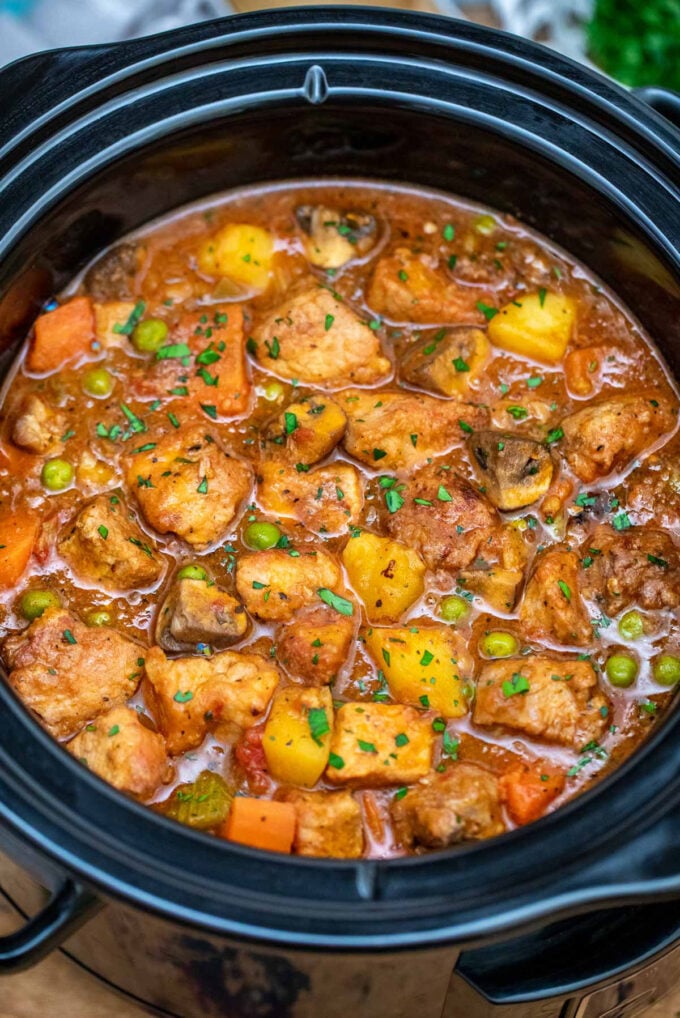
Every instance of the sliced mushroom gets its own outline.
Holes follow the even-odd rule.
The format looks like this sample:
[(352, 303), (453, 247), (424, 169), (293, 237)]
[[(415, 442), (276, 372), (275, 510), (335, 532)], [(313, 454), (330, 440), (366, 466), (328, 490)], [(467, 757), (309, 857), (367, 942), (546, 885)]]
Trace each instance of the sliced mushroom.
[(459, 327), (452, 329), (441, 329), (428, 335), (410, 348), (402, 361), (402, 374), (405, 379), (426, 389), (449, 396), (462, 396), (466, 394), (472, 382), (481, 374), (490, 356), (490, 347), (485, 333), (476, 327)]
[(290, 405), (268, 424), (264, 431), (262, 446), (266, 458), (280, 458), (293, 463), (314, 464), (332, 451), (343, 436), (347, 425), (347, 416), (338, 404), (328, 396), (318, 395)]
[(239, 601), (207, 579), (181, 578), (177, 577), (174, 582), (158, 614), (156, 625), (156, 641), (163, 648), (170, 651), (193, 649), (199, 644), (204, 644), (214, 649), (222, 649), (240, 640), (247, 633), (248, 619), (244, 608)]
[(549, 451), (536, 441), (495, 431), (478, 431), (468, 441), (474, 464), (485, 488), (486, 495), (499, 510), (512, 510), (527, 506), (545, 494), (551, 483), (554, 466)]
[(355, 211), (344, 212), (321, 205), (306, 205), (298, 208), (296, 212), (297, 221), (305, 237), (305, 253), (311, 264), (324, 269), (338, 269), (352, 259), (365, 256), (375, 243), (377, 231), (377, 223), (375, 218), (369, 214)]

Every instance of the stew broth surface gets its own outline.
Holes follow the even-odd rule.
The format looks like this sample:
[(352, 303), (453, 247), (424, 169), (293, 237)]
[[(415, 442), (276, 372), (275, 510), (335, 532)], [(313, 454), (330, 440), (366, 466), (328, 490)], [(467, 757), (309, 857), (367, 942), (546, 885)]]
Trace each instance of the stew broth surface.
[(381, 184), (301, 182), (231, 192), (150, 225), (104, 255), (40, 316), (5, 385), (0, 432), (0, 616), (9, 681), (45, 727), (96, 773), (165, 814), (217, 835), (262, 847), (313, 855), (389, 857), (492, 836), (548, 813), (598, 780), (632, 752), (664, 715), (680, 672), (680, 482), (676, 389), (648, 336), (589, 270), (511, 217), (435, 192)]

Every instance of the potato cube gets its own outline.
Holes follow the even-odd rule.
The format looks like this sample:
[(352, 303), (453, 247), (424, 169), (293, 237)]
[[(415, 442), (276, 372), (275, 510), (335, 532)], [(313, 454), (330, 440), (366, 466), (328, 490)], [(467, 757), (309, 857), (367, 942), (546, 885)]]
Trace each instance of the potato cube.
[(349, 540), (342, 554), (342, 559), (352, 585), (364, 604), (369, 621), (376, 623), (398, 620), (409, 607), (422, 595), (424, 588), (425, 565), (417, 552), (395, 540), (364, 531)]
[(575, 304), (568, 296), (542, 291), (534, 294), (529, 294), (503, 306), (488, 324), (488, 336), (493, 345), (510, 352), (547, 364), (557, 364), (563, 357), (571, 336), (575, 318)]
[(261, 291), (266, 288), (270, 280), (274, 245), (272, 235), (265, 229), (249, 224), (240, 224), (230, 223), (221, 228), (201, 246), (198, 255), (199, 268), (208, 275), (226, 277), (249, 290)]
[(289, 784), (310, 787), (319, 779), (328, 762), (333, 716), (333, 707), (331, 694), (327, 687), (289, 687), (281, 690), (275, 695), (263, 735), (263, 747), (269, 771), (274, 779)]
[(431, 767), (435, 736), (429, 719), (410, 706), (366, 703), (345, 703), (336, 713), (326, 778), (335, 785), (354, 783), (379, 787), (414, 782), (428, 773)]
[(366, 645), (385, 675), (392, 695), (399, 702), (432, 709), (447, 718), (460, 717), (467, 712), (463, 674), (472, 672), (472, 661), (459, 634), (444, 626), (412, 626), (414, 627), (372, 628), (365, 633)]

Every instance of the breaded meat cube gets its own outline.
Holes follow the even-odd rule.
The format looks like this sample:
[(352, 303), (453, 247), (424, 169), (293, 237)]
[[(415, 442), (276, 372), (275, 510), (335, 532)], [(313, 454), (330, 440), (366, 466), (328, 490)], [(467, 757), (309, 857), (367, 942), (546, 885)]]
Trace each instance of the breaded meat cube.
[(406, 248), (399, 248), (391, 255), (381, 258), (377, 263), (367, 294), (367, 302), (373, 311), (395, 323), (435, 324), (484, 323), (484, 318), (476, 304), (486, 295), (488, 304), (488, 290), (481, 290), (473, 286), (463, 285), (451, 278), (441, 266), (432, 267), (431, 260), (425, 255), (414, 254)]
[(500, 533), (501, 523), (498, 513), (481, 492), (451, 470), (442, 469), (441, 465), (434, 464), (419, 469), (399, 492), (405, 503), (394, 513), (386, 512), (384, 521), (390, 535), (418, 552), (430, 568), (454, 571), (467, 567), (479, 556), (489, 557), (490, 545)]
[(600, 525), (591, 535), (582, 549), (583, 559), (591, 559), (590, 565), (584, 570), (582, 585), (585, 596), (595, 599), (608, 614), (616, 614), (633, 602), (646, 610), (672, 609), (680, 606), (680, 551), (669, 534), (663, 531), (644, 527), (635, 527), (619, 532), (607, 525)]
[(468, 441), (472, 461), (487, 496), (494, 506), (503, 511), (518, 509), (530, 505), (546, 494), (553, 478), (554, 467), (550, 453), (543, 444), (526, 438), (495, 431), (480, 431), (474, 433)]
[(177, 576), (174, 581), (158, 614), (156, 622), (156, 642), (166, 650), (173, 651), (194, 649), (197, 643), (204, 643), (215, 649), (222, 649), (237, 642), (245, 636), (248, 628), (248, 618), (242, 603), (207, 578), (203, 579)]
[(223, 537), (236, 517), (242, 504), (250, 494), (252, 486), (252, 471), (248, 464), (229, 455), (209, 430), (196, 426), (167, 434), (150, 448), (127, 457), (127, 483), (138, 499), (142, 513), (149, 525), (161, 534), (174, 533), (197, 549), (204, 549)]
[(236, 583), (238, 594), (251, 614), (262, 620), (283, 621), (290, 619), (299, 608), (308, 603), (319, 603), (318, 589), (336, 590), (341, 584), (341, 572), (336, 560), (322, 550), (311, 552), (303, 551), (299, 557), (292, 557), (287, 550), (274, 548), (269, 550), (240, 555), (237, 566)]
[(328, 535), (336, 535), (346, 532), (349, 526), (358, 521), (363, 505), (363, 487), (361, 478), (355, 467), (345, 463), (337, 462), (302, 473), (277, 461), (272, 460), (261, 464), (258, 470), (258, 499), (264, 510), (275, 516), (296, 519), (311, 531)]
[(591, 741), (600, 739), (607, 726), (608, 703), (598, 686), (596, 673), (589, 661), (540, 655), (532, 655), (519, 660), (498, 660), (484, 663), (479, 676), (473, 718), (474, 723), (481, 726), (500, 725), (531, 737), (579, 749)]
[(337, 395), (338, 402), (347, 415), (348, 423), (343, 445), (349, 454), (376, 470), (410, 469), (461, 444), (469, 430), (488, 425), (488, 410), (477, 406), (418, 393), (398, 390), (375, 392), (363, 390), (348, 390)]
[(557, 547), (539, 553), (525, 590), (519, 613), (520, 621), (526, 636), (533, 640), (553, 642), (568, 645), (584, 646), (593, 642), (593, 629), (588, 612), (581, 596), (580, 583), (583, 573), (578, 555), (573, 551)]
[(287, 622), (279, 627), (276, 634), (276, 660), (292, 678), (310, 685), (320, 686), (330, 684), (340, 672), (347, 661), (356, 631), (356, 619), (342, 615), (323, 603), (305, 605)]
[(123, 703), (134, 694), (141, 678), (145, 653), (144, 649), (108, 626), (88, 627), (69, 612), (61, 609), (48, 609), (23, 632), (9, 637), (4, 644), (5, 658), (10, 669), (9, 681), (28, 708), (34, 712), (47, 730), (57, 738), (66, 738), (78, 732), (84, 725), (112, 707)]
[(333, 450), (344, 434), (347, 422), (346, 414), (336, 402), (327, 396), (320, 394), (298, 403), (291, 404), (266, 427), (262, 441), (263, 456), (292, 464), (312, 465), (327, 455)]
[(297, 820), (294, 851), (301, 855), (332, 858), (359, 858), (363, 855), (364, 842), (361, 809), (350, 790), (326, 791), (306, 791), (292, 790), (283, 794), (280, 798), (295, 805)]
[(78, 578), (110, 592), (124, 591), (151, 587), (159, 580), (164, 568), (164, 563), (153, 542), (140, 528), (122, 499), (115, 493), (99, 494), (81, 509), (76, 516), (62, 531), (58, 541), (58, 551)]
[(591, 403), (564, 418), (560, 424), (565, 434), (559, 448), (574, 472), (583, 482), (589, 483), (628, 466), (664, 435), (670, 434), (677, 425), (677, 406), (671, 404), (670, 400), (656, 391), (645, 393), (621, 394)]
[(285, 378), (295, 379), (308, 384), (339, 388), (349, 384), (370, 384), (385, 378), (391, 371), (391, 363), (382, 353), (378, 337), (336, 293), (315, 282), (296, 295), (290, 296), (261, 318), (252, 331), (252, 338), (256, 346), (256, 358), (262, 366)]
[(34, 454), (47, 454), (55, 451), (61, 447), (61, 437), (66, 430), (64, 414), (54, 410), (37, 393), (29, 393), (22, 402), (12, 427), (11, 437), (14, 444)]
[(400, 705), (368, 703), (345, 703), (336, 711), (329, 762), (325, 777), (333, 784), (358, 784), (377, 787), (415, 782), (431, 769), (435, 736), (429, 719), (413, 707)]
[(447, 847), (462, 841), (485, 839), (502, 833), (506, 829), (501, 816), (499, 782), (492, 773), (474, 763), (454, 762), (447, 765), (444, 771), (431, 773), (391, 804), (390, 810), (398, 840), (407, 850), (420, 846), (434, 849)]
[(167, 776), (169, 769), (163, 737), (142, 721), (137, 711), (126, 707), (116, 707), (89, 724), (72, 740), (67, 744), (67, 749), (92, 771), (118, 789), (141, 799), (151, 796)]
[(184, 657), (168, 659), (160, 647), (154, 647), (146, 654), (146, 675), (149, 700), (160, 731), (165, 736), (168, 752), (174, 756), (199, 745), (208, 731), (220, 722), (229, 721), (242, 728), (249, 728), (263, 717), (279, 681), (279, 674), (274, 664), (258, 654), (242, 653), (226, 650), (207, 657)]

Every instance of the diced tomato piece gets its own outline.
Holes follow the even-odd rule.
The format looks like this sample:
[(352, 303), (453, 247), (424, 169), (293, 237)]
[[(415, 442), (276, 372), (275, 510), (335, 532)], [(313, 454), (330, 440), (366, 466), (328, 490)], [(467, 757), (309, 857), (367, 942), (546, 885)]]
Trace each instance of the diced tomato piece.
[(266, 758), (262, 743), (264, 726), (260, 725), (248, 729), (237, 744), (234, 751), (235, 757), (245, 774), (249, 789), (256, 794), (263, 794), (271, 784), (268, 772)]

